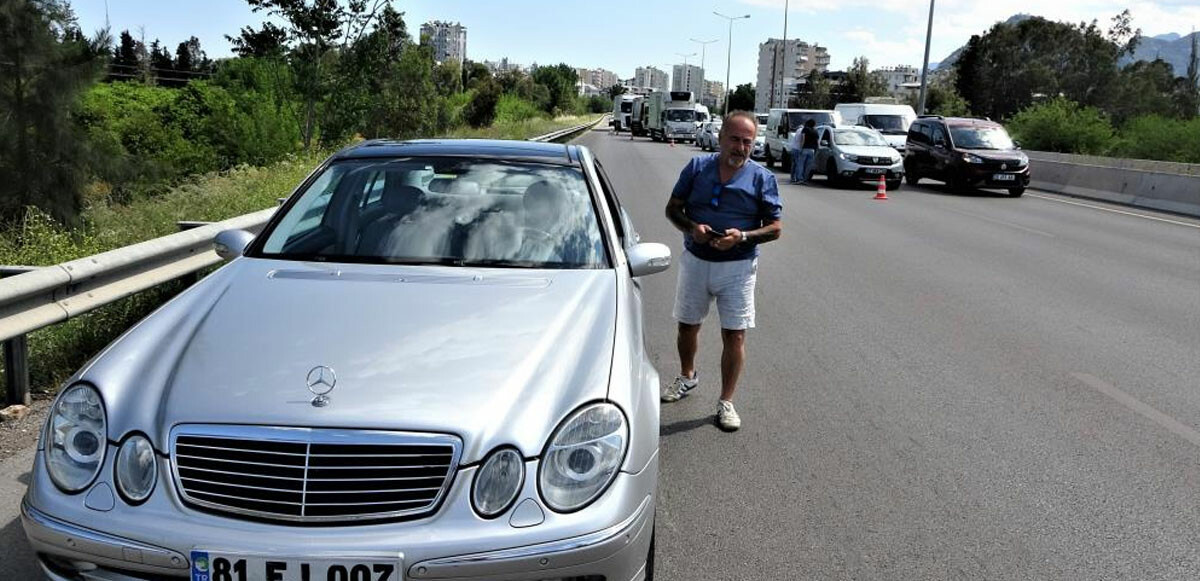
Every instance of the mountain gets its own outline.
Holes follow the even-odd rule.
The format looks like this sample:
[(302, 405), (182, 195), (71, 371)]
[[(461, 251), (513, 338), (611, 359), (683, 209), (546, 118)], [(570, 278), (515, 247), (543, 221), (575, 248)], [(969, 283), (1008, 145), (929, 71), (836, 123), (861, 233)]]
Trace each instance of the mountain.
[[(1149, 38), (1143, 38), (1133, 53), (1132, 57), (1127, 56), (1119, 63), (1123, 66), (1138, 60), (1150, 61), (1159, 58), (1171, 64), (1177, 77), (1186, 75), (1190, 56), (1192, 39), (1198, 36), (1200, 32), (1195, 32), (1185, 36), (1181, 36), (1177, 34), (1162, 35)], [(1172, 35), (1175, 39), (1169, 39)]]
[[(1188, 59), (1190, 58), (1192, 37), (1200, 35), (1199, 31), (1185, 36), (1175, 33), (1171, 33), (1142, 38), (1133, 55), (1124, 57), (1119, 64), (1123, 66), (1138, 60), (1150, 61), (1159, 58), (1171, 64), (1177, 76), (1185, 76), (1187, 69)], [(931, 70), (944, 70), (950, 68), (956, 63), (966, 45), (956, 50), (936, 65), (930, 64)], [(1028, 14), (1017, 14), (1006, 20), (1005, 24), (1015, 24), (1033, 17)]]

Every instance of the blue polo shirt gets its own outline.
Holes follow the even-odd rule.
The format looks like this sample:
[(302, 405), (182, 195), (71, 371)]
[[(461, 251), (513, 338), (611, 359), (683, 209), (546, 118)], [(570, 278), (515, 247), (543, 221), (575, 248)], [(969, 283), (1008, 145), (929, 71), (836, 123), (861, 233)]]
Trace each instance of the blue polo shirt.
[[(692, 221), (710, 226), (714, 231), (721, 232), (729, 227), (744, 231), (757, 229), (766, 221), (780, 220), (783, 214), (775, 174), (751, 159), (726, 183), (720, 183), (718, 153), (694, 157), (683, 169), (671, 194), (672, 198), (686, 199), (685, 213)], [(695, 244), (689, 234), (684, 234), (685, 249), (702, 260), (717, 262), (748, 259), (758, 256), (758, 245), (738, 245), (727, 251), (721, 251), (706, 244)]]

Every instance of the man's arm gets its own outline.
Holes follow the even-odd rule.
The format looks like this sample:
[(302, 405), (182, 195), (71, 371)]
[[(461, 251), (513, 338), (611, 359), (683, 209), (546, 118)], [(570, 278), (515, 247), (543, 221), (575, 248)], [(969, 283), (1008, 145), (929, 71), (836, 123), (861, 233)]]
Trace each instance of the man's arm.
[(724, 236), (714, 237), (710, 246), (722, 251), (730, 250), (739, 244), (763, 244), (778, 239), (782, 232), (782, 220), (775, 219), (767, 221), (759, 228), (751, 230), (741, 231), (734, 228), (727, 229)]
[(714, 237), (710, 226), (706, 224), (699, 224), (691, 220), (685, 213), (686, 202), (683, 198), (671, 197), (668, 202), (665, 212), (668, 219), (680, 231), (691, 236), (694, 241), (701, 244), (707, 244)]

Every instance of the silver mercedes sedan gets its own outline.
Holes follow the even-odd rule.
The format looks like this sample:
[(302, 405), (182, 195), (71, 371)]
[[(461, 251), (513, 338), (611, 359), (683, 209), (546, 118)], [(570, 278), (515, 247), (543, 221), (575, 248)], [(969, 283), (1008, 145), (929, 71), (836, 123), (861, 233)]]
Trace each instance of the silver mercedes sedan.
[(497, 580), (619, 581), (652, 579), (659, 434), (658, 376), (645, 349), (639, 277), (669, 268), (671, 251), (663, 244), (641, 242), (599, 162), (583, 146), (501, 141), (370, 141), (333, 155), (306, 179), (257, 236), (233, 230), (217, 236), (217, 252), (231, 261), (128, 331), (66, 382), (49, 415), (22, 509), (22, 525), (47, 577), (54, 580), (328, 581)]

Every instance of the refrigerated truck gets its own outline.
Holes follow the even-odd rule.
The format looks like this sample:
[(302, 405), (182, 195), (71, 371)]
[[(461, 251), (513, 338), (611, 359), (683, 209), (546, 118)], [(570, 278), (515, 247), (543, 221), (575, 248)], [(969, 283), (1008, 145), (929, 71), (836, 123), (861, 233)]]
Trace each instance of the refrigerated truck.
[(614, 97), (613, 104), (613, 114), (611, 123), (613, 130), (618, 132), (629, 130), (631, 126), (631, 115), (633, 111), (635, 102), (640, 96), (626, 93)]
[(688, 91), (671, 91), (667, 92), (654, 92), (647, 96), (647, 106), (645, 122), (646, 130), (654, 141), (665, 141), (665, 140), (694, 142), (697, 129), (701, 124), (709, 119), (709, 112), (706, 106), (696, 103), (693, 94)]

